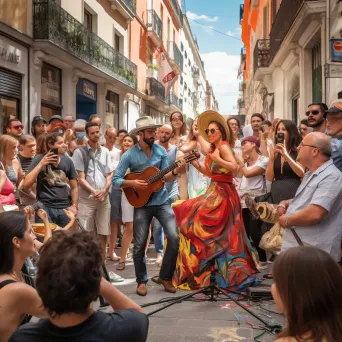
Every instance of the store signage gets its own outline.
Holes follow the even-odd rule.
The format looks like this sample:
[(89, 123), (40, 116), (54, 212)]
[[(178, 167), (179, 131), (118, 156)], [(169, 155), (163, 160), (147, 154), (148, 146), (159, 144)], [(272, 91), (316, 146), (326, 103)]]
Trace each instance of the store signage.
[(77, 85), (77, 93), (95, 101), (96, 101), (97, 95), (97, 89), (96, 84), (90, 81), (84, 79), (80, 79), (78, 84)]
[(13, 52), (8, 51), (7, 49), (1, 46), (0, 47), (0, 58), (7, 61), (11, 63), (18, 64), (20, 63), (20, 55), (18, 55)]
[(342, 39), (333, 39), (329, 42), (331, 42), (331, 57), (332, 61), (338, 62), (342, 62)]
[(341, 65), (331, 64), (325, 64), (325, 77), (328, 78), (342, 78), (342, 63)]
[(60, 104), (61, 100), (60, 91), (61, 93), (61, 70), (46, 63), (43, 63), (42, 69), (41, 82), (41, 99), (50, 102), (57, 104)]

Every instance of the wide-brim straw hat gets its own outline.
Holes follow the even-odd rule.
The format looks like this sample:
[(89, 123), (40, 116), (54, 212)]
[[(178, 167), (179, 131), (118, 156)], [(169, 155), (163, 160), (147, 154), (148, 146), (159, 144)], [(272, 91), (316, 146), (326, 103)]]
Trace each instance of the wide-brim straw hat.
[(132, 129), (129, 134), (135, 135), (140, 131), (147, 129), (152, 129), (161, 127), (163, 125), (157, 124), (156, 125), (152, 117), (148, 116), (142, 116), (136, 120), (136, 128)]
[(209, 110), (204, 112), (199, 116), (197, 120), (197, 124), (199, 131), (200, 134), (205, 140), (209, 142), (208, 136), (205, 132), (205, 131), (208, 127), (210, 122), (216, 121), (222, 125), (226, 133), (227, 141), (229, 141), (230, 135), (231, 134), (227, 123), (224, 117), (217, 112), (215, 111)]

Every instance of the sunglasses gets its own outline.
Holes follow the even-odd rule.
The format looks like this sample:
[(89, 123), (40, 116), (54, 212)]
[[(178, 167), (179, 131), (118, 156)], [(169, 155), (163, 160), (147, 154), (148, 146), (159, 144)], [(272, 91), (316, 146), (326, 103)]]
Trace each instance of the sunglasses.
[(178, 121), (183, 121), (183, 118), (181, 117), (174, 117), (170, 120), (173, 121), (175, 121), (180, 120)]
[(13, 126), (11, 127), (17, 130), (21, 129), (22, 131), (24, 128), (24, 126), (22, 125), (16, 125), (18, 126)]
[(307, 117), (308, 116), (310, 115), (310, 113), (314, 115), (316, 115), (320, 113), (320, 111), (318, 110), (314, 110), (312, 111), (308, 111), (305, 113)]
[(209, 135), (209, 133), (213, 134), (217, 133), (215, 132), (220, 130), (219, 129), (215, 129), (214, 128), (210, 129), (206, 129), (205, 131), (206, 135)]

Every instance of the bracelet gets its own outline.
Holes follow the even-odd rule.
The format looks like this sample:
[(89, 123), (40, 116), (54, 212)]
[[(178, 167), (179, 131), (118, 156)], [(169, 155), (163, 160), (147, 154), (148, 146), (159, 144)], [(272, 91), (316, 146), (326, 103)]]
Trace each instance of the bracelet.
[(288, 224), (289, 217), (287, 214), (285, 222), (285, 227), (286, 229), (289, 225)]
[(286, 209), (286, 207), (284, 205), (280, 204), (279, 205), (278, 203), (277, 208), (280, 208), (278, 207)]
[(174, 171), (176, 170), (172, 170), (172, 175), (176, 177), (179, 175), (179, 174)]
[(73, 206), (78, 210), (78, 205), (74, 204), (70, 205)]

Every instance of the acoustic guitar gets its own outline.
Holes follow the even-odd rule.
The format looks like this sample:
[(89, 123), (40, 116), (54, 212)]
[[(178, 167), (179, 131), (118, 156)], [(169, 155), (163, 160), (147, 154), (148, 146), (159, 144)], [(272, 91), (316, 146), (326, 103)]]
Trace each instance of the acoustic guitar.
[(183, 163), (188, 163), (195, 160), (200, 159), (200, 155), (198, 151), (193, 151), (182, 159), (177, 161), (166, 168), (162, 170), (152, 166), (145, 168), (142, 172), (138, 173), (130, 173), (125, 176), (125, 180), (145, 180), (148, 184), (147, 188), (143, 190), (127, 187), (122, 189), (125, 194), (128, 201), (133, 207), (138, 208), (143, 207), (149, 201), (152, 194), (161, 190), (164, 185), (163, 178), (164, 176), (178, 167)]

